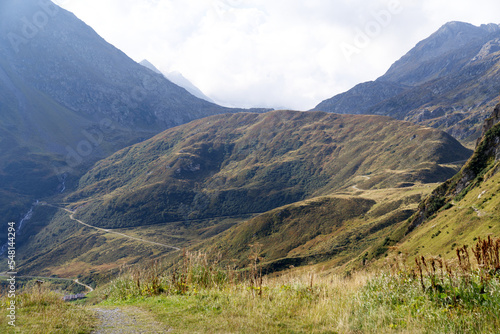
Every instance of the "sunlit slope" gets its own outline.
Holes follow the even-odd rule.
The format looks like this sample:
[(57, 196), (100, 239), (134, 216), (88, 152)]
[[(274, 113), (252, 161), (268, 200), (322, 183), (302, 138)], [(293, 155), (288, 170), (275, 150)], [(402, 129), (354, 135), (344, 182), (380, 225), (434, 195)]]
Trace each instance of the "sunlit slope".
[(500, 105), (497, 105), (491, 117), (487, 119), (483, 127), (483, 135), (473, 155), (458, 174), (437, 188), (421, 204), (418, 211), (411, 220), (407, 230), (408, 235), (398, 248), (411, 255), (430, 254), (446, 256), (453, 256), (454, 247), (466, 244), (473, 244), (477, 237), (485, 238), (491, 234), (497, 236), (500, 232), (500, 176), (498, 172), (500, 168), (499, 156), (500, 148)]
[(371, 175), (362, 187), (379, 188), (411, 185), (415, 182), (435, 182), (442, 181), (454, 174), (454, 170), (439, 164), (467, 159), (471, 153), (450, 136), (442, 132), (379, 116), (338, 115), (318, 112), (275, 111), (264, 114), (249, 113), (215, 116), (171, 129), (147, 141), (125, 149), (100, 162), (80, 180), (79, 189), (66, 200), (80, 207), (78, 216), (99, 226), (114, 227), (125, 227), (164, 223), (170, 221), (206, 218), (264, 212), (283, 205), (326, 194), (352, 185), (352, 178), (361, 175)]

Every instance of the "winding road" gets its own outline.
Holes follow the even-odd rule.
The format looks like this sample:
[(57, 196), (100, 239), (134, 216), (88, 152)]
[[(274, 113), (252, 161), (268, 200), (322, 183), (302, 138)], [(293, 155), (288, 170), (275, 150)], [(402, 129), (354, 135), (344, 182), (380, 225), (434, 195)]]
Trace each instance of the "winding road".
[[(80, 282), (79, 281), (78, 279), (64, 278), (56, 277), (52, 277), (32, 276), (26, 276), (22, 275), (20, 276), (16, 276), (16, 278), (23, 278), (36, 279), (43, 280), (41, 279), (48, 280), (54, 280), (71, 281), (79, 285), (84, 287), (88, 290), (90, 290), (87, 292), (92, 292), (95, 290), (90, 286)], [(0, 273), (0, 277), (11, 277), (4, 273)]]
[(75, 221), (80, 224), (90, 228), (98, 230), (102, 232), (110, 233), (118, 235), (122, 237), (141, 242), (150, 244), (167, 248), (173, 249), (176, 251), (180, 251), (181, 249), (177, 247), (169, 245), (151, 241), (131, 236), (118, 232), (108, 229), (106, 229), (90, 225), (74, 217), (74, 214), (77, 212), (65, 208), (59, 207), (53, 205), (47, 204), (48, 205), (56, 208), (61, 209), (69, 213), (69, 218), (74, 221)]

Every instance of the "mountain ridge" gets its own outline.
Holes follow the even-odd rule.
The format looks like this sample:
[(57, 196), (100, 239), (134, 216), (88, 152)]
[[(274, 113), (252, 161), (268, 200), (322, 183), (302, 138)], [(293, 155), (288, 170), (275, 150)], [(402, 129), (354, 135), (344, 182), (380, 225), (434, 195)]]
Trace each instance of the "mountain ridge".
[[(461, 160), (471, 154), (448, 135), (381, 116), (357, 116), (339, 115), (316, 112), (276, 111), (263, 114), (239, 114), (215, 116), (169, 130), (145, 142), (123, 150), (98, 164), (80, 180), (79, 190), (69, 198), (69, 202), (86, 202), (85, 198), (98, 196), (78, 214), (86, 220), (92, 219), (99, 225), (127, 215), (134, 221), (144, 221), (144, 217), (139, 220), (140, 212), (153, 212), (143, 209), (148, 205), (148, 198), (163, 198), (160, 203), (170, 203), (166, 208), (156, 208), (157, 221), (182, 220), (185, 214), (192, 219), (208, 218), (207, 214), (222, 216), (266, 211), (278, 206), (304, 199), (305, 195), (340, 188), (354, 175), (378, 171), (381, 157), (385, 159), (385, 169), (408, 170), (405, 174), (390, 175), (378, 181), (397, 183), (420, 179), (436, 178), (432, 173), (445, 172), (438, 164)], [(403, 127), (414, 133), (399, 137), (394, 134), (402, 132), (397, 127)], [(121, 212), (111, 217), (102, 212)], [(117, 195), (114, 200), (108, 196), (112, 193)], [(126, 219), (117, 225), (124, 227)], [(437, 144), (430, 144), (433, 137)], [(135, 202), (142, 197), (141, 204)], [(374, 151), (368, 153), (368, 146)], [(139, 190), (133, 191), (137, 184)], [(144, 164), (137, 161), (149, 161)], [(121, 175), (120, 179), (112, 175)]]
[(386, 73), (374, 81), (359, 84), (352, 89), (320, 103), (313, 109), (340, 113), (385, 115), (444, 130), (471, 147), (480, 135), (482, 123), (488, 116), (488, 111), (495, 105), (500, 85), (495, 78), (499, 73), (500, 56), (498, 44), (500, 40), (500, 27), (496, 24), (482, 25), (478, 27), (462, 22), (450, 22), (441, 27), (438, 31), (419, 43), (391, 66)]
[[(98, 160), (124, 147), (142, 141), (170, 127), (215, 114), (248, 111), (244, 109), (230, 109), (199, 99), (168, 80), (136, 63), (120, 50), (108, 43), (91, 28), (72, 14), (48, 0), (29, 0), (23, 1), (5, 0), (1, 2), (0, 21), (0, 148), (3, 154), (0, 164), (0, 214), (5, 215), (5, 224), (7, 220), (17, 221), (36, 199), (54, 195), (62, 190), (71, 188), (86, 169)], [(252, 109), (256, 112), (263, 112), (269, 109)]]
[(208, 102), (215, 103), (214, 101), (207, 96), (197, 87), (193, 84), (180, 73), (176, 71), (167, 73), (163, 73), (150, 62), (145, 59), (138, 63), (150, 69), (156, 73), (161, 74), (169, 80), (175, 84), (185, 89), (194, 96), (204, 100)]

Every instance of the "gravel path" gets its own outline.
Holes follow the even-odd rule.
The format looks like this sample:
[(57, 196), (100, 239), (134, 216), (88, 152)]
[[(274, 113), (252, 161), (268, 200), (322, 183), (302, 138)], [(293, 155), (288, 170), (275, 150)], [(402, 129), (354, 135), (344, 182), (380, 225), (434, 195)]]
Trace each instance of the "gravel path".
[(162, 325), (152, 319), (151, 315), (144, 311), (137, 308), (95, 308), (98, 317), (101, 322), (97, 330), (92, 332), (92, 334), (154, 334), (169, 333), (173, 329), (166, 328)]

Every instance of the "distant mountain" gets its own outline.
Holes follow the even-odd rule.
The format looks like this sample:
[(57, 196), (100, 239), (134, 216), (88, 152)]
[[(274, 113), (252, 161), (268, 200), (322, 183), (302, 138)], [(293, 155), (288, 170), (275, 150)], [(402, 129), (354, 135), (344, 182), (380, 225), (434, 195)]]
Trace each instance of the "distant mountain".
[(436, 182), (453, 175), (454, 171), (439, 164), (466, 159), (471, 153), (446, 133), (379, 116), (335, 115), (319, 112), (276, 111), (264, 114), (246, 113), (216, 116), (171, 129), (149, 140), (123, 150), (100, 162), (80, 180), (78, 190), (65, 200), (83, 206), (77, 215), (102, 227), (129, 227), (193, 219), (202, 219), (262, 212), (287, 204), (341, 189), (350, 183), (353, 177), (374, 174), (365, 187), (396, 187), (403, 183)]
[(222, 107), (195, 97), (182, 88), (138, 64), (96, 34), (94, 30), (68, 12), (46, 0), (2, 0), (0, 14), (0, 158), (0, 214), (6, 220), (17, 220), (35, 199), (58, 193), (71, 184), (91, 164), (123, 147), (150, 137), (168, 128), (210, 115), (243, 111)]
[(158, 69), (150, 62), (147, 60), (145, 59), (138, 63), (145, 67), (149, 69), (158, 74), (162, 74), (162, 72)]
[(480, 136), (482, 123), (488, 115), (488, 110), (496, 104), (500, 87), (499, 75), (500, 67), (500, 26), (496, 24), (482, 25), (478, 27), (463, 22), (451, 22), (446, 24), (428, 38), (419, 43), (388, 70), (386, 74), (374, 81), (361, 84), (346, 92), (324, 101), (313, 109), (339, 113), (358, 114), (372, 114), (385, 115), (445, 130), (456, 138), (471, 144)]
[(169, 80), (179, 86), (186, 89), (190, 93), (195, 96), (199, 98), (209, 102), (214, 103), (214, 101), (208, 97), (199, 89), (187, 79), (180, 73), (176, 71), (170, 72), (164, 74), (159, 70), (152, 64), (148, 60), (144, 60), (139, 63), (146, 67), (159, 74), (162, 74)]

